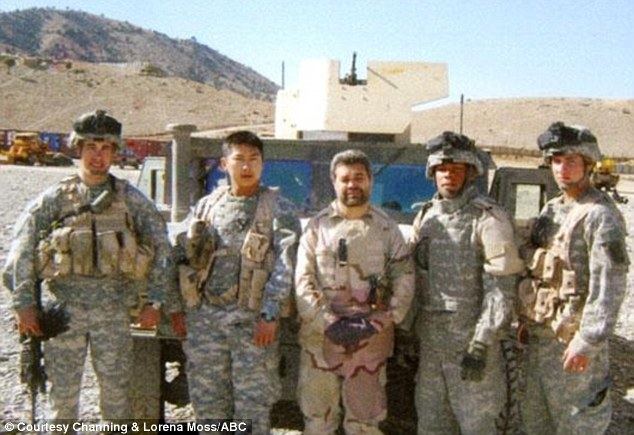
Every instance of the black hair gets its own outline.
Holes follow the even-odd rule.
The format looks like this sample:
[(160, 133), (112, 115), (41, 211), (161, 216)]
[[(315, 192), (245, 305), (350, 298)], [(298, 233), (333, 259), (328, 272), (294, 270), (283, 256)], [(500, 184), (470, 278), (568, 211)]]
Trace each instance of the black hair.
[(234, 146), (240, 145), (244, 145), (255, 148), (259, 151), (263, 159), (264, 156), (262, 140), (253, 132), (245, 130), (241, 130), (230, 134), (223, 140), (222, 147), (222, 152), (224, 157), (228, 157), (231, 153)]

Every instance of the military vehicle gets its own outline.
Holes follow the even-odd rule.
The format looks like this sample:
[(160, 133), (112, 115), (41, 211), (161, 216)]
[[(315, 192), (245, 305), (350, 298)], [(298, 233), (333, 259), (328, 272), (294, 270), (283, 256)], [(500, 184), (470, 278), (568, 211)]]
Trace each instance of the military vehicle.
[(142, 162), (142, 160), (132, 150), (127, 148), (124, 148), (115, 155), (113, 164), (118, 166), (120, 169), (124, 169), (126, 167), (131, 167), (138, 170)]
[[(280, 187), (282, 194), (295, 203), (303, 222), (327, 205), (335, 196), (330, 180), (329, 165), (334, 154), (345, 149), (356, 148), (365, 151), (373, 163), (374, 183), (371, 201), (393, 217), (407, 237), (419, 205), (435, 193), (435, 185), (425, 178), (426, 150), (421, 144), (372, 143), (362, 142), (270, 139), (264, 141), (265, 163), (262, 178), (263, 184)], [(176, 233), (185, 229), (181, 223), (198, 199), (227, 180), (220, 170), (221, 140), (193, 136), (194, 126), (171, 126), (173, 141), (166, 157), (150, 157), (144, 162), (137, 186), (154, 201), (167, 219), (173, 242)], [(135, 337), (137, 375), (133, 389), (136, 418), (158, 419), (162, 417), (164, 399), (181, 405), (187, 402), (182, 375), (168, 383), (164, 377), (174, 378), (174, 366), (184, 365), (184, 355), (179, 350), (178, 341), (170, 336), (169, 325), (164, 324), (153, 338)], [(545, 202), (557, 193), (557, 187), (548, 168), (498, 168), (488, 189), (489, 170), (493, 165), (489, 155), (481, 151), (481, 158), (488, 169), (476, 183), (483, 192), (488, 192), (507, 208), (518, 224), (519, 229), (526, 231), (529, 219), (536, 216)], [(399, 355), (388, 363), (388, 386), (389, 406), (388, 417), (383, 428), (387, 433), (415, 433), (416, 419), (413, 404), (413, 379), (416, 369), (416, 360)], [(297, 324), (293, 319), (285, 319), (280, 338), (282, 359), (280, 366), (283, 388), (283, 399), (274, 409), (272, 415), (273, 426), (300, 429), (302, 420), (295, 399), (299, 354), (299, 347), (296, 340)]]

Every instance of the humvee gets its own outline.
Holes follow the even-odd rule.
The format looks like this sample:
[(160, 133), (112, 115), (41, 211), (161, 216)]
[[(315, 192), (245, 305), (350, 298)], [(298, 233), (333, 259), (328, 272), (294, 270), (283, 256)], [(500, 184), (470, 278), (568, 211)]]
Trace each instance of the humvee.
[[(351, 148), (363, 150), (371, 159), (374, 178), (371, 202), (380, 207), (397, 221), (405, 236), (409, 235), (418, 206), (435, 194), (435, 185), (424, 177), (428, 151), (420, 144), (408, 144), (331, 141), (264, 139), (265, 163), (261, 181), (268, 186), (279, 186), (283, 195), (293, 201), (303, 222), (327, 205), (334, 197), (329, 171), (330, 160), (337, 152)], [(142, 167), (137, 185), (157, 206), (169, 222), (170, 237), (174, 243), (176, 233), (185, 229), (181, 223), (198, 199), (226, 181), (219, 167), (222, 140), (192, 136), (195, 127), (188, 125), (170, 126), (174, 137), (165, 157), (148, 157)], [(170, 336), (169, 325), (163, 324), (154, 338), (135, 337), (136, 374), (132, 393), (136, 418), (163, 419), (164, 399), (182, 405), (188, 401), (182, 385), (165, 380), (166, 363), (175, 362), (184, 370), (184, 359), (177, 340)], [(476, 182), (479, 189), (497, 199), (515, 219), (520, 230), (525, 231), (529, 219), (537, 216), (545, 202), (556, 194), (557, 187), (548, 168), (499, 168), (489, 177), (494, 166), (489, 154), (481, 150), (480, 157), (487, 171)], [(382, 428), (386, 433), (416, 433), (413, 380), (417, 365), (415, 360), (394, 358), (388, 362), (388, 417)], [(298, 324), (292, 319), (283, 319), (280, 337), (281, 360), (280, 371), (283, 387), (283, 398), (272, 411), (272, 426), (290, 429), (302, 429), (301, 413), (295, 402), (299, 357), (299, 346), (296, 339)]]

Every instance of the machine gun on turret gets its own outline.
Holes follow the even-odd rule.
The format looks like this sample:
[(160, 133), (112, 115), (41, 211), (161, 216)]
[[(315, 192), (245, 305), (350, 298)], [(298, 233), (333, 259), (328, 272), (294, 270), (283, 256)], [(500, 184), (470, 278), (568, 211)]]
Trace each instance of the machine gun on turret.
[(357, 55), (355, 51), (353, 53), (352, 63), (350, 73), (345, 76), (340, 82), (342, 84), (353, 86), (359, 85), (366, 84), (366, 80), (359, 80), (357, 76), (356, 69), (356, 59)]

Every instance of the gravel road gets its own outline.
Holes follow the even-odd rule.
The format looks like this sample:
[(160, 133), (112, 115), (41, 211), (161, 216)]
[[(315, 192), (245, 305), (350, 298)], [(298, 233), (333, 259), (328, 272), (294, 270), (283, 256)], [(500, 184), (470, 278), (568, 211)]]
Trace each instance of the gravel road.
[[(634, 433), (634, 267), (631, 267), (628, 279), (628, 290), (625, 301), (622, 307), (612, 342), (612, 371), (615, 382), (614, 395), (615, 413), (608, 433), (615, 434)], [(55, 168), (8, 166), (0, 166), (0, 264), (4, 264), (12, 236), (12, 226), (28, 202), (46, 187), (75, 172), (75, 168)], [(18, 365), (19, 349), (8, 293), (3, 289), (0, 293), (0, 420), (13, 421), (19, 420), (26, 421), (29, 417), (30, 398), (19, 380)], [(92, 419), (98, 417), (98, 397), (95, 378), (92, 369), (88, 367), (81, 399), (81, 418)], [(628, 251), (631, 259), (634, 260), (634, 193), (634, 180), (628, 180), (625, 191), (630, 200), (629, 204), (620, 206), (626, 218), (631, 233), (628, 237)], [(191, 408), (177, 410), (168, 407), (167, 418), (191, 418)], [(136, 182), (139, 171), (114, 169), (115, 175)], [(42, 418), (48, 406), (46, 400), (39, 400), (38, 419)]]

